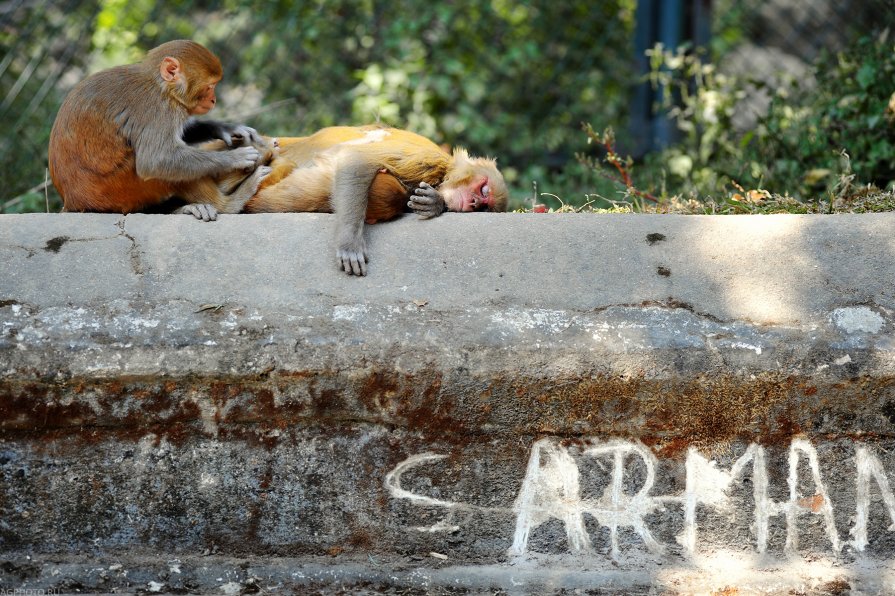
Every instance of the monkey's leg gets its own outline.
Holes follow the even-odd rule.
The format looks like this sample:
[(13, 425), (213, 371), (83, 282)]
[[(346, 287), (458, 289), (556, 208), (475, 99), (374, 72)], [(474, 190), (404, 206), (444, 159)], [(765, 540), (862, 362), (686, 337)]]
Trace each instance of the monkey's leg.
[(350, 275), (366, 275), (368, 257), (363, 236), (364, 223), (368, 200), (368, 193), (373, 179), (379, 168), (373, 164), (360, 153), (346, 153), (338, 157), (335, 166), (332, 197), (333, 209), (337, 218), (337, 262), (340, 268)]
[(326, 163), (314, 166), (294, 169), (290, 174), (274, 185), (267, 185), (268, 179), (263, 180), (256, 195), (246, 205), (244, 211), (248, 213), (273, 212), (332, 212), (331, 196), (333, 181), (333, 164)]
[(232, 195), (257, 169), (257, 168), (248, 172), (240, 171), (235, 171), (221, 177), (218, 177), (217, 184), (220, 194), (225, 195)]
[(421, 219), (427, 219), (435, 217), (443, 213), (446, 208), (445, 202), (440, 192), (426, 182), (420, 182), (420, 185), (413, 191), (407, 204)]
[(237, 189), (227, 196), (222, 198), (226, 203), (220, 208), (220, 212), (232, 214), (240, 212), (248, 201), (253, 197), (258, 189), (261, 182), (271, 172), (272, 168), (268, 166), (260, 166), (240, 184)]

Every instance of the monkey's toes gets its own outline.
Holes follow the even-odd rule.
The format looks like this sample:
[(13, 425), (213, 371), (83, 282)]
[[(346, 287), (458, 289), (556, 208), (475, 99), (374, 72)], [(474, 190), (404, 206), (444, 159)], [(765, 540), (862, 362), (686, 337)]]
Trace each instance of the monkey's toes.
[(194, 217), (203, 221), (214, 221), (217, 219), (218, 211), (213, 205), (207, 204), (191, 204), (184, 206), (181, 210), (182, 213), (193, 215)]
[(368, 260), (365, 253), (356, 251), (338, 250), (337, 259), (339, 263), (340, 269), (350, 275), (362, 276), (366, 276), (366, 264)]

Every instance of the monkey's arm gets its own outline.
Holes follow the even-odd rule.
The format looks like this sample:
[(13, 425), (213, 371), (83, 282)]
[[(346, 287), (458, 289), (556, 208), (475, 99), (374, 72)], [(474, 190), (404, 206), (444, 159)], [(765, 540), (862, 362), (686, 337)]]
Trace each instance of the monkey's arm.
[(414, 190), (410, 197), (407, 205), (418, 215), (420, 219), (427, 219), (435, 217), (443, 213), (446, 209), (446, 204), (442, 195), (437, 189), (425, 182), (421, 182), (419, 186)]
[(332, 208), (337, 217), (337, 261), (340, 268), (350, 275), (366, 276), (366, 265), (368, 258), (363, 233), (365, 216), (368, 200), (368, 194), (372, 181), (379, 169), (378, 165), (360, 152), (347, 152), (337, 157), (335, 166), (332, 195)]
[(182, 135), (182, 140), (188, 144), (200, 143), (215, 139), (221, 139), (229, 147), (250, 145), (259, 142), (260, 138), (256, 130), (244, 125), (238, 125), (210, 119), (202, 120), (191, 118), (186, 122)]
[(278, 137), (280, 147), (284, 147), (290, 145), (303, 141), (307, 139), (307, 137)]
[(134, 146), (136, 173), (139, 177), (144, 179), (158, 179), (177, 182), (194, 180), (208, 176), (214, 176), (238, 169), (253, 170), (261, 160), (261, 153), (253, 146), (241, 147), (227, 151), (209, 151), (187, 145), (176, 134), (166, 134), (164, 130), (153, 134), (147, 132), (133, 140)]

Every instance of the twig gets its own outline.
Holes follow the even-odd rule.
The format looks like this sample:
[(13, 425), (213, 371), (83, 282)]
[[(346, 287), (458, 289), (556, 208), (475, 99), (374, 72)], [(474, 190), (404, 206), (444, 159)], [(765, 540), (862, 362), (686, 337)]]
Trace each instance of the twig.
[(45, 190), (49, 187), (50, 183), (47, 179), (45, 181), (8, 200), (4, 201), (2, 204), (2, 210), (4, 211), (17, 204), (22, 202), (23, 197), (28, 194)]
[(623, 160), (615, 150), (614, 146), (615, 138), (611, 128), (607, 128), (602, 135), (595, 132), (589, 124), (584, 124), (583, 127), (589, 139), (601, 145), (606, 151), (605, 161), (614, 167), (618, 172), (620, 177), (616, 177), (600, 168), (594, 168), (602, 177), (619, 184), (623, 184), (629, 193), (658, 204), (661, 200), (651, 193), (637, 189), (634, 185), (629, 169), (630, 158)]

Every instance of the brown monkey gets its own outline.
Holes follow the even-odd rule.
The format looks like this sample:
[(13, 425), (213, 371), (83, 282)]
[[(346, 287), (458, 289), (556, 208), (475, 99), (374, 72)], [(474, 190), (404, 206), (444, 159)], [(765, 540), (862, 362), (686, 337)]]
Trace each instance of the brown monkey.
[[(221, 63), (216, 56), (200, 44), (185, 39), (165, 43), (150, 51), (142, 62), (113, 68), (94, 74), (77, 85), (63, 102), (51, 132), (49, 148), (49, 168), (54, 184), (62, 197), (66, 211), (93, 211), (127, 213), (142, 210), (161, 203), (178, 191), (178, 185), (239, 170), (254, 169), (258, 164), (260, 153), (252, 144), (258, 140), (256, 131), (244, 126), (235, 126), (214, 121), (191, 121), (190, 116), (208, 113), (216, 104), (215, 87), (222, 77)], [(208, 151), (186, 144), (220, 137), (227, 143), (248, 140), (249, 145), (229, 151)], [(208, 197), (200, 193), (190, 200), (203, 201)]]
[(368, 257), (363, 236), (364, 222), (373, 223), (394, 218), (408, 207), (422, 218), (434, 217), (445, 211), (505, 211), (508, 197), (506, 186), (494, 160), (470, 157), (464, 149), (455, 148), (452, 154), (422, 136), (402, 130), (371, 126), (326, 128), (308, 137), (280, 139), (280, 155), (271, 165), (274, 171), (262, 181), (257, 194), (245, 207), (245, 212), (319, 211), (336, 213), (337, 219), (337, 263), (348, 274), (365, 275)]

